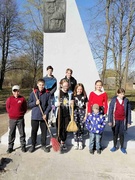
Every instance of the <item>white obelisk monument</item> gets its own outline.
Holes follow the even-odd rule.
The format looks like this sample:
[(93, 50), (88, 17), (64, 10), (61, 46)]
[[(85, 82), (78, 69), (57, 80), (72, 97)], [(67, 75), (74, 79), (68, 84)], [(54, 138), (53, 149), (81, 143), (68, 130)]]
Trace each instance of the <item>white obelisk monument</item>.
[(63, 33), (59, 32), (53, 33), (44, 33), (44, 50), (43, 71), (43, 76), (47, 75), (46, 74), (46, 67), (50, 65), (54, 68), (54, 76), (57, 78), (58, 82), (65, 76), (65, 72), (67, 68), (71, 68), (73, 71), (73, 77), (75, 77), (78, 83), (83, 83), (87, 93), (88, 95), (90, 91), (94, 90), (94, 85), (96, 80), (99, 79), (99, 75), (94, 61), (93, 58), (89, 43), (85, 32), (77, 6), (75, 0), (67, 0), (66, 3), (66, 31)]

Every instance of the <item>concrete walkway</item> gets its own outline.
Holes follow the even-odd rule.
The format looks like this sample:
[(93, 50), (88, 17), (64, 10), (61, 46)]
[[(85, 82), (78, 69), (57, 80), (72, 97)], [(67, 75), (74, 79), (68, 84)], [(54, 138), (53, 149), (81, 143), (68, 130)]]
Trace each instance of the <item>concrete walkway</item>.
[(116, 151), (115, 153), (111, 153), (107, 147), (100, 156), (96, 151), (94, 155), (89, 154), (88, 148), (84, 148), (83, 150), (75, 150), (70, 146), (67, 153), (61, 154), (52, 151), (48, 154), (39, 148), (33, 153), (25, 152), (27, 153), (22, 153), (20, 149), (16, 149), (12, 154), (6, 156), (5, 152), (7, 147), (4, 145), (0, 145), (0, 152), (1, 156), (6, 158), (5, 167), (6, 172), (0, 173), (0, 179), (3, 180), (61, 180), (88, 180), (86, 179), (93, 180), (106, 180), (104, 179), (111, 180), (135, 180), (135, 150), (128, 149), (128, 154), (126, 155), (122, 154), (120, 150)]
[[(0, 146), (0, 157), (3, 157), (5, 161), (3, 167), (5, 170), (5, 172), (0, 173), (0, 180), (22, 180), (26, 179), (31, 180), (64, 180), (62, 179), (71, 180), (84, 180), (88, 179), (93, 180), (103, 180), (107, 179), (112, 180), (135, 180), (135, 170), (134, 172), (135, 166), (135, 112), (132, 112), (132, 120), (133, 122), (126, 135), (126, 141), (125, 145), (127, 145), (127, 155), (123, 154), (119, 149), (114, 153), (110, 152), (110, 148), (112, 145), (112, 136), (110, 128), (106, 126), (103, 139), (103, 144), (105, 148), (100, 155), (96, 153), (96, 151), (94, 155), (89, 154), (88, 145), (88, 137), (85, 132), (85, 148), (82, 150), (74, 150), (72, 146), (72, 142), (73, 142), (71, 133), (69, 134), (67, 144), (68, 142), (68, 151), (63, 154), (59, 154), (59, 152), (54, 152), (52, 148), (50, 153), (46, 153), (42, 150), (38, 144), (36, 151), (33, 153), (25, 152), (27, 153), (22, 153), (18, 144), (15, 145), (15, 151), (10, 154), (6, 154), (7, 144), (1, 143)], [(29, 149), (29, 144), (28, 142), (27, 149)]]

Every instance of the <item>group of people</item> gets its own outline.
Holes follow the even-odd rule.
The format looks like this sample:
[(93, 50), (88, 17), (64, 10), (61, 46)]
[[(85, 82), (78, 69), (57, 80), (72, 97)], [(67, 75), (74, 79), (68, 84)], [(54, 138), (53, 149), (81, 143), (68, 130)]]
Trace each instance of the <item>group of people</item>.
[(20, 88), (18, 85), (14, 85), (12, 88), (13, 95), (8, 98), (6, 102), (6, 108), (9, 115), (9, 135), (8, 148), (7, 152), (11, 153), (13, 150), (16, 128), (17, 126), (20, 134), (20, 138), (21, 148), (22, 152), (26, 152), (25, 128), (24, 117), (27, 110), (27, 104), (32, 109), (31, 116), (31, 147), (29, 148), (29, 152), (34, 152), (36, 148), (37, 132), (40, 125), (41, 132), (41, 148), (46, 152), (50, 152), (50, 149), (46, 147), (47, 127), (45, 121), (48, 122), (49, 114), (53, 112), (56, 118), (56, 127), (57, 137), (60, 144), (60, 154), (67, 149), (66, 143), (67, 135), (67, 127), (71, 119), (71, 108), (74, 112), (74, 120), (77, 124), (78, 130), (77, 132), (73, 132), (74, 140), (74, 150), (82, 150), (84, 146), (83, 134), (84, 132), (84, 126), (89, 132), (89, 150), (90, 154), (94, 154), (96, 149), (98, 154), (101, 154), (102, 147), (101, 144), (102, 136), (106, 123), (108, 115), (108, 125), (112, 128), (113, 136), (113, 140), (114, 146), (109, 150), (114, 153), (117, 149), (117, 145), (118, 137), (120, 138), (120, 149), (122, 153), (127, 154), (126, 150), (124, 147), (124, 132), (131, 124), (131, 109), (129, 100), (125, 96), (125, 90), (122, 88), (118, 89), (117, 94), (111, 101), (108, 110), (108, 98), (107, 94), (103, 89), (103, 84), (101, 80), (97, 80), (95, 83), (95, 90), (89, 93), (91, 94), (87, 97), (83, 83), (77, 83), (76, 79), (72, 75), (73, 71), (68, 68), (66, 71), (66, 76), (60, 81), (60, 85), (57, 89), (57, 82), (56, 78), (52, 75), (53, 71), (53, 67), (48, 65), (47, 70), (47, 75), (43, 78), (38, 80), (36, 88), (31, 92), (29, 99), (27, 103), (24, 97), (20, 95)]

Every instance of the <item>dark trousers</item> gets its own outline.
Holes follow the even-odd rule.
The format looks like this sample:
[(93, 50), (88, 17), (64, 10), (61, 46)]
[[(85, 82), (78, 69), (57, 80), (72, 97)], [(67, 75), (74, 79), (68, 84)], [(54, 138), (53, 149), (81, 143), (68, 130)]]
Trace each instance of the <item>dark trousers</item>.
[(8, 146), (9, 148), (13, 148), (16, 135), (16, 128), (17, 126), (20, 136), (20, 140), (21, 146), (25, 146), (26, 145), (25, 136), (25, 132), (24, 128), (25, 128), (24, 118), (22, 118), (17, 120), (11, 119), (9, 121), (9, 130), (10, 128), (9, 133)]
[(56, 120), (57, 133), (58, 135), (58, 129), (59, 131), (59, 138), (58, 136), (59, 143), (61, 141), (65, 142), (63, 141), (66, 141), (67, 135), (67, 131), (66, 131), (68, 124), (70, 120), (70, 116), (68, 117), (61, 117), (60, 120), (60, 128), (58, 128), (58, 117)]
[(31, 123), (32, 130), (31, 131), (31, 135), (32, 145), (35, 146), (37, 141), (37, 134), (39, 126), (40, 126), (41, 132), (41, 145), (44, 146), (46, 145), (46, 141), (47, 131), (47, 127), (44, 120), (32, 120)]
[(115, 125), (112, 129), (113, 133), (113, 139), (114, 147), (118, 146), (117, 145), (118, 135), (120, 139), (120, 141), (121, 148), (123, 148), (124, 142), (124, 120), (115, 120)]

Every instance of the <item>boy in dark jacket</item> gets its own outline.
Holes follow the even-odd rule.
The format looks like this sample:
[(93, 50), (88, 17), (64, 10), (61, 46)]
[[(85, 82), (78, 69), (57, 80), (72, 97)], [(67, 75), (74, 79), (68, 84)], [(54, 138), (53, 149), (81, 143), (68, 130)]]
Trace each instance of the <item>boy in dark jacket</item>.
[(26, 101), (24, 97), (20, 95), (20, 87), (18, 85), (14, 85), (12, 88), (12, 91), (13, 95), (8, 98), (6, 102), (6, 109), (8, 113), (9, 117), (9, 127), (10, 131), (9, 131), (8, 148), (7, 153), (12, 153), (15, 139), (16, 132), (16, 128), (17, 126), (19, 131), (20, 137), (21, 148), (22, 152), (26, 152), (26, 150), (25, 145), (26, 147), (25, 133), (24, 126), (25, 128), (24, 115), (27, 110), (27, 105)]
[(43, 78), (45, 82), (45, 89), (49, 91), (51, 95), (51, 101), (52, 109), (49, 114), (48, 123), (50, 126), (54, 127), (53, 120), (55, 111), (54, 100), (54, 94), (57, 88), (57, 79), (53, 76), (52, 72), (53, 74), (53, 68), (52, 66), (48, 66), (46, 70), (47, 70), (47, 75)]
[(125, 154), (127, 153), (125, 148), (124, 147), (124, 132), (131, 124), (131, 109), (129, 101), (125, 96), (125, 90), (123, 88), (119, 88), (117, 92), (117, 96), (113, 97), (110, 103), (108, 117), (108, 125), (112, 127), (113, 135), (113, 141), (114, 145), (113, 148), (110, 149), (111, 152), (115, 152), (117, 149), (117, 141), (119, 135), (120, 140), (121, 152)]
[(65, 76), (62, 80), (64, 79), (68, 81), (69, 85), (69, 90), (71, 90), (73, 92), (75, 88), (75, 87), (77, 84), (77, 83), (76, 79), (72, 76), (73, 72), (72, 69), (68, 68), (66, 71), (66, 75)]
[(85, 122), (86, 127), (89, 131), (90, 133), (90, 139), (89, 148), (90, 154), (94, 154), (94, 144), (96, 144), (96, 149), (98, 154), (101, 154), (101, 137), (106, 123), (105, 121), (105, 117), (100, 111), (99, 113), (99, 108), (100, 108), (98, 104), (94, 104), (92, 107), (92, 112), (93, 110), (92, 114), (88, 115), (87, 119), (86, 120), (86, 124)]
[[(46, 120), (48, 119), (48, 115), (51, 109), (51, 100), (50, 98), (51, 94), (45, 90), (47, 89), (44, 88), (45, 84), (45, 83), (43, 79), (39, 79), (37, 83), (37, 89), (35, 89), (35, 92), (38, 98), (38, 100), (37, 101), (33, 92), (30, 94), (29, 101), (28, 103), (30, 108), (32, 108), (31, 123), (32, 128), (31, 133), (32, 146), (31, 147), (29, 150), (31, 153), (35, 151), (36, 142), (37, 138), (37, 132), (40, 124), (41, 134), (41, 142), (42, 148), (45, 152), (49, 152), (50, 151), (47, 147), (46, 149), (46, 141), (47, 131), (47, 127), (44, 120), (46, 119)], [(43, 117), (39, 107), (39, 103), (40, 104), (44, 114), (44, 116)]]

